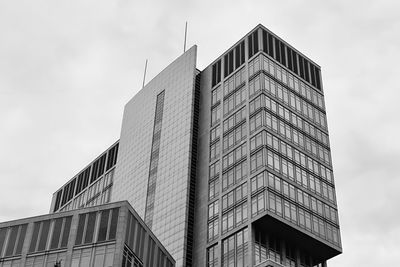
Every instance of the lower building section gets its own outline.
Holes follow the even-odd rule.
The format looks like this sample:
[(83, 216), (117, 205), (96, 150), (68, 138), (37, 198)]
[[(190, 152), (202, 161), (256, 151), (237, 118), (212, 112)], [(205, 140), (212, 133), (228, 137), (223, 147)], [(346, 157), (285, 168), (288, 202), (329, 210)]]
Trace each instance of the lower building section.
[(48, 266), (92, 267), (127, 266), (137, 267), (141, 266), (158, 267), (170, 267), (175, 266), (175, 261), (140, 218), (127, 201), (122, 201), (94, 207), (80, 209), (0, 223), (0, 267), (27, 266), (25, 267)]
[(280, 267), (326, 267), (326, 260), (340, 253), (323, 242), (319, 241), (305, 233), (289, 226), (273, 216), (265, 215), (223, 238), (219, 242), (215, 242), (208, 246), (207, 250), (206, 263), (206, 267), (245, 267), (252, 266), (263, 267), (267, 266)]

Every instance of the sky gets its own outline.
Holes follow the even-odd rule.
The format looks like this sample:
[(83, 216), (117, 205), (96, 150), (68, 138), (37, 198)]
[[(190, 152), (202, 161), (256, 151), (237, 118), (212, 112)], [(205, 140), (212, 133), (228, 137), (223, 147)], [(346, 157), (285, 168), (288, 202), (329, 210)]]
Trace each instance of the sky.
[(325, 95), (337, 194), (343, 249), (344, 253), (329, 261), (329, 267), (380, 266), (397, 266), (400, 241), (400, 178), (397, 170), (400, 162), (400, 119), (399, 91), (400, 31), (400, 1), (291, 0), (272, 1), (266, 0), (140, 1), (134, 0), (6, 1), (0, 2), (0, 222), (43, 214), (49, 211), (52, 193), (119, 138), (124, 104), (142, 87), (145, 59), (149, 60), (146, 81), (150, 80), (183, 52), (184, 28), (188, 20), (187, 46), (198, 45), (198, 69), (202, 70), (260, 22), (321, 66)]

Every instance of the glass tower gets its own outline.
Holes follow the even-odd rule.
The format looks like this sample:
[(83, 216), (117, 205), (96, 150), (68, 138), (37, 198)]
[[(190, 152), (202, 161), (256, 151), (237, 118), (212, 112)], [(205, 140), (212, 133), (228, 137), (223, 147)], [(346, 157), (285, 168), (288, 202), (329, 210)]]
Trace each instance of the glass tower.
[(203, 71), (201, 81), (198, 170), (197, 177), (197, 194), (195, 228), (195, 266), (326, 266), (326, 260), (341, 252), (341, 247), (336, 200), (323, 90), (319, 66), (264, 27), (259, 25)]

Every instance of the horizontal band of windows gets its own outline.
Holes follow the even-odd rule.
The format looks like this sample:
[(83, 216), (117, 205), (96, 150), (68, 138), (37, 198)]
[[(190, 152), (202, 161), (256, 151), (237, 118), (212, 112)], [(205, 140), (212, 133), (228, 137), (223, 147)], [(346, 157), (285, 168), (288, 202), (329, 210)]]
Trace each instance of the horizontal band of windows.
[(251, 148), (250, 158), (251, 157), (260, 150), (260, 147), (270, 148), (269, 150), (275, 151), (281, 156), (298, 165), (318, 176), (329, 183), (333, 185), (333, 172), (330, 167), (328, 167), (305, 154), (286, 143), (280, 140), (274, 135), (269, 132), (264, 131), (260, 131), (255, 137), (260, 134), (265, 136), (266, 141), (257, 145), (256, 147)]
[[(283, 154), (292, 159), (294, 153), (301, 153), (312, 159), (312, 161), (315, 161), (326, 168), (332, 169), (331, 162), (330, 151), (317, 144), (297, 133), (292, 131), (287, 125), (281, 126), (287, 132), (282, 134), (282, 129), (275, 129), (267, 127), (261, 129), (261, 130), (254, 133), (250, 140), (250, 153), (260, 146), (266, 145), (272, 147), (277, 151)], [(294, 143), (291, 137), (295, 137), (296, 141)]]
[(295, 111), (301, 114), (308, 119), (312, 120), (317, 119), (316, 116), (320, 116), (325, 117), (326, 113), (324, 109), (320, 108), (319, 106), (305, 98), (298, 93), (289, 89), (274, 79), (269, 74), (264, 72), (259, 72), (249, 83), (249, 96), (250, 102), (254, 96), (260, 92), (265, 92), (267, 93), (290, 109)]
[[(329, 149), (329, 139), (328, 134), (320, 130), (316, 127), (312, 125), (295, 114), (290, 112), (286, 109), (280, 109), (276, 110), (276, 106), (273, 106), (270, 108), (266, 106), (262, 106), (260, 102), (261, 100), (265, 100), (263, 94), (261, 94), (255, 99), (254, 103), (252, 100), (251, 104), (254, 105), (250, 114), (250, 132), (253, 129), (251, 124), (252, 120), (257, 114), (263, 110), (271, 114), (273, 120), (279, 120), (290, 126), (298, 131), (324, 146)], [(271, 104), (272, 102), (267, 103)]]
[(300, 185), (304, 188), (330, 202), (336, 206), (336, 202), (335, 191), (334, 187), (327, 183), (321, 179), (315, 176), (306, 170), (270, 151), (264, 148), (257, 152), (251, 159), (251, 163), (250, 166), (253, 172), (263, 169), (267, 169), (268, 170), (276, 173), (280, 176), (281, 175), (291, 181), (296, 183)]
[[(321, 129), (322, 131), (327, 132), (326, 117), (322, 112), (316, 111), (314, 108), (308, 109), (309, 113), (305, 114), (300, 111), (288, 106), (284, 106), (278, 102), (274, 100), (276, 96), (271, 97), (269, 91), (263, 90), (261, 94), (251, 100), (249, 104), (249, 111), (251, 115), (258, 107), (266, 107), (270, 109), (276, 113), (282, 113), (283, 116), (286, 112), (292, 116), (297, 117), (303, 121), (307, 121), (307, 123), (312, 124), (317, 128)], [(315, 110), (315, 117), (313, 112)], [(299, 106), (296, 104), (296, 108)]]
[(298, 79), (294, 76), (289, 73), (284, 69), (277, 65), (266, 57), (262, 55), (249, 63), (249, 82), (251, 82), (258, 74), (262, 73), (266, 75), (276, 83), (281, 85), (289, 91), (292, 92), (311, 104), (323, 111), (325, 111), (324, 95), (319, 91), (314, 90), (313, 88)]
[(320, 217), (310, 213), (297, 205), (277, 195), (270, 191), (265, 191), (253, 197), (251, 201), (251, 213), (253, 217), (257, 216), (267, 211), (273, 212), (274, 213), (285, 220), (296, 225), (310, 233), (320, 237), (335, 245), (340, 245), (339, 236), (339, 229), (328, 221), (320, 218)]
[(296, 184), (291, 181), (284, 179), (272, 173), (273, 172), (264, 171), (251, 178), (251, 195), (253, 196), (259, 194), (259, 192), (266, 190), (266, 189), (275, 191), (288, 199), (321, 216), (329, 220), (333, 223), (337, 225), (338, 223), (338, 216), (337, 209), (328, 202), (324, 200), (319, 198), (318, 196), (314, 196), (307, 192), (300, 186)]

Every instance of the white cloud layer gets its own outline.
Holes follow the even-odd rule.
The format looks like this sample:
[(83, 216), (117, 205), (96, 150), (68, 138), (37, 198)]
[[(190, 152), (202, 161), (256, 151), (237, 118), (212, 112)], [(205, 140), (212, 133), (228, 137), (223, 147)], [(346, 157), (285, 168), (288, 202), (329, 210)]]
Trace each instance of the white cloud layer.
[(400, 178), (397, 170), (400, 160), (399, 121), (397, 117), (400, 113), (398, 76), (399, 72), (400, 22), (399, 1), (318, 1), (314, 0), (276, 1), (257, 0), (215, 1), (127, 1), (45, 1), (0, 1), (0, 221), (32, 216), (48, 212), (52, 193), (119, 137), (123, 106), (141, 87), (145, 59), (149, 58), (148, 81), (183, 51), (184, 22), (189, 20), (188, 45), (198, 44), (198, 67), (202, 69), (260, 22), (322, 66), (340, 217), (344, 253), (329, 262), (329, 267), (380, 266), (397, 266), (400, 235), (400, 214), (396, 204), (400, 202)]

